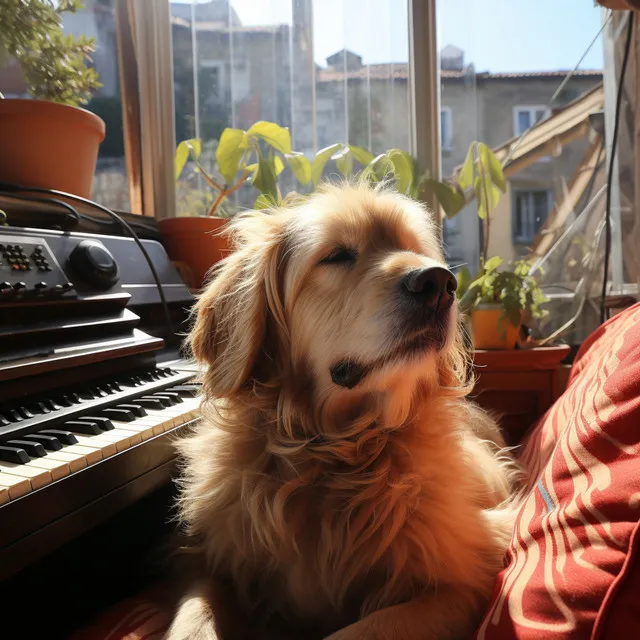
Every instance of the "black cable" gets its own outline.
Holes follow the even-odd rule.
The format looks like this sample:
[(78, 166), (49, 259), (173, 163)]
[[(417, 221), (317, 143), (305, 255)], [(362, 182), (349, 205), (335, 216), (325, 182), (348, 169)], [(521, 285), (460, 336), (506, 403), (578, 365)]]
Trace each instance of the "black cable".
[(64, 192), (53, 189), (47, 189), (35, 187), (28, 187), (7, 183), (0, 182), (0, 190), (43, 193), (66, 198), (92, 206), (105, 213), (114, 220), (129, 233), (141, 252), (149, 267), (158, 291), (163, 309), (167, 326), (170, 336), (175, 333), (172, 325), (170, 313), (162, 285), (154, 265), (139, 237), (129, 224), (124, 219), (114, 212), (104, 206), (77, 195)]
[(46, 198), (34, 196), (29, 196), (7, 191), (0, 191), (1, 196), (23, 201), (42, 203), (58, 206), (65, 209), (65, 217), (69, 217), (69, 215), (76, 225), (79, 223), (81, 216), (73, 206), (63, 201), (52, 198)]
[(631, 45), (634, 19), (632, 11), (628, 11), (628, 18), (627, 35), (621, 68), (617, 91), (614, 126), (609, 163), (606, 194), (605, 225), (605, 242), (604, 269), (602, 291), (600, 309), (600, 316), (601, 324), (606, 320), (606, 301), (609, 267), (611, 248), (611, 196), (614, 161), (617, 148), (621, 107), (624, 83)]

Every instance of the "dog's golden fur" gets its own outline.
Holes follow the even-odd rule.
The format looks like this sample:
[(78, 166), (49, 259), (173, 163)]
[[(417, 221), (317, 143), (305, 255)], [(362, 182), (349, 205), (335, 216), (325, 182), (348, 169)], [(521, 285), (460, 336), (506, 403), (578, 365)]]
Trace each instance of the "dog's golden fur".
[[(470, 390), (466, 358), (455, 305), (448, 312), (443, 339), (417, 351), (402, 352), (406, 311), (397, 295), (399, 281), (411, 270), (444, 261), (434, 227), (422, 205), (391, 191), (360, 186), (326, 187), (299, 206), (240, 216), (231, 224), (236, 250), (218, 267), (215, 279), (199, 299), (190, 342), (195, 358), (208, 365), (203, 377), (203, 422), (179, 446), (184, 460), (180, 514), (188, 535), (203, 558), (203, 579), (183, 600), (168, 636), (171, 640), (220, 637), (206, 591), (227, 580), (247, 617), (278, 616), (305, 638), (330, 636), (332, 640), (405, 640), (467, 637), (472, 631), (489, 597), (512, 531), (513, 505), (509, 502), (517, 472), (490, 417), (465, 398)], [(366, 364), (366, 375), (350, 390), (332, 382), (331, 367), (344, 358)], [(348, 247), (355, 258), (346, 264), (327, 264), (322, 259), (339, 247)]]

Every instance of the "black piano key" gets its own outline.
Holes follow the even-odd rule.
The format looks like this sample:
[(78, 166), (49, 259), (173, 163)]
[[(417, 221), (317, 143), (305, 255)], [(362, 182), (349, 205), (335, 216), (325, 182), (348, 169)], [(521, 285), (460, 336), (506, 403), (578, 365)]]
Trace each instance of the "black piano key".
[(33, 458), (38, 457), (43, 457), (47, 454), (42, 444), (32, 441), (20, 439), (13, 440), (7, 441), (7, 445), (23, 449), (27, 452), (29, 456)]
[(127, 409), (111, 408), (107, 408), (100, 412), (103, 416), (112, 420), (123, 422), (130, 422), (134, 421), (136, 417), (131, 411)]
[(11, 424), (9, 420), (1, 414), (0, 415), (0, 426), (6, 426), (10, 424)]
[(174, 401), (174, 404), (178, 404), (182, 402), (183, 402), (183, 400), (180, 395), (179, 393), (166, 390), (162, 390), (152, 395), (161, 395), (167, 397), (168, 397)]
[(174, 392), (178, 393), (182, 398), (193, 397), (199, 394), (200, 389), (200, 385), (193, 384), (191, 385), (179, 385), (172, 387), (168, 388), (167, 391)]
[(129, 403), (120, 404), (115, 407), (117, 409), (124, 409), (129, 411), (135, 415), (133, 416), (139, 417), (143, 417), (147, 415), (146, 411), (144, 409), (141, 405), (137, 404)]
[(160, 368), (158, 370), (162, 377), (167, 378), (167, 377), (171, 377), (173, 374), (173, 373), (170, 369), (166, 368)]
[(120, 386), (117, 382), (111, 382), (104, 385), (107, 390), (111, 393), (117, 393), (122, 391), (121, 387)]
[(62, 444), (56, 437), (40, 432), (41, 433), (30, 434), (22, 436), (23, 439), (32, 441), (40, 443), (46, 450), (53, 451), (57, 451), (62, 448)]
[(59, 405), (63, 407), (70, 407), (74, 404), (71, 399), (68, 395), (63, 395), (55, 398), (54, 401)]
[(88, 435), (98, 435), (103, 432), (97, 422), (80, 420), (73, 420), (64, 423), (62, 426), (67, 430), (76, 433)]
[(91, 390), (96, 398), (102, 397), (106, 397), (110, 394), (109, 393), (100, 387), (95, 387)]
[(29, 405), (29, 409), (36, 414), (46, 414), (50, 413), (50, 409), (41, 401), (36, 401)]
[(16, 409), (11, 408), (9, 409), (4, 409), (3, 412), (6, 418), (11, 422), (19, 422), (23, 420), (22, 414), (21, 416)]
[(25, 464), (30, 462), (30, 458), (26, 451), (22, 448), (3, 445), (0, 448), (0, 460), (18, 464)]
[(98, 424), (103, 431), (108, 431), (115, 429), (110, 419), (106, 417), (102, 416), (91, 416), (81, 416), (79, 420), (94, 422)]
[(22, 416), (25, 419), (33, 418), (35, 416), (34, 415), (28, 408), (24, 406), (21, 406), (17, 408), (17, 410)]
[(79, 394), (75, 392), (72, 392), (64, 395), (68, 398), (75, 404), (78, 404), (82, 402), (82, 400)]
[(47, 429), (49, 430), (44, 430), (38, 433), (51, 437), (52, 437), (65, 445), (70, 445), (77, 444), (78, 441), (76, 437), (71, 431), (60, 429)]
[[(167, 397), (151, 395), (146, 395), (148, 396), (143, 396), (139, 399), (150, 399), (161, 403), (163, 408), (167, 408), (173, 406), (173, 400)], [(138, 399), (135, 400), (138, 401)]]
[[(136, 398), (135, 402), (141, 405), (146, 408), (156, 410), (161, 410), (165, 408), (165, 405), (160, 398), (146, 397)], [(167, 407), (169, 404), (167, 401)]]
[(40, 401), (51, 411), (56, 411), (61, 409), (62, 407), (56, 403), (53, 399), (49, 398), (45, 398)]

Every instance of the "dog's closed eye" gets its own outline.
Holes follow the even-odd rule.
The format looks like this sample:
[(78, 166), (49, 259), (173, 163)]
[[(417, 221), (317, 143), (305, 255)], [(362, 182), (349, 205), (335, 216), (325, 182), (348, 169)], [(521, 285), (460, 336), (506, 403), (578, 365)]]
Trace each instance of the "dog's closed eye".
[(358, 254), (355, 249), (344, 247), (337, 247), (321, 260), (319, 264), (326, 265), (337, 265), (350, 267), (354, 265), (357, 260)]

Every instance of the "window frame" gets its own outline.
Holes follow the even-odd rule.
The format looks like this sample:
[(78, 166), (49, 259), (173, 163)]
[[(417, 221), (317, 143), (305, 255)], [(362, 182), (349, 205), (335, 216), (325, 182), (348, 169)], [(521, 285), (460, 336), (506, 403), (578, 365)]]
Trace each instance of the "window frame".
[[(551, 114), (551, 108), (547, 105), (535, 105), (521, 104), (513, 106), (513, 133), (515, 138), (523, 135), (524, 131), (519, 131), (518, 122), (519, 114), (522, 112), (528, 112), (531, 117), (531, 119), (536, 125), (535, 118), (535, 112), (540, 111), (546, 112), (542, 119), (537, 122), (541, 122), (547, 119)], [(534, 125), (530, 125), (525, 131), (530, 129)]]
[[(514, 245), (527, 245), (533, 242), (542, 228), (553, 208), (553, 194), (552, 190), (543, 188), (527, 187), (512, 187), (511, 228), (511, 240)], [(518, 197), (528, 193), (531, 198), (536, 193), (546, 193), (547, 197), (547, 211), (545, 220), (543, 220), (538, 231), (534, 230), (531, 236), (516, 236), (515, 230), (516, 226), (515, 224), (517, 213), (517, 203)]]

